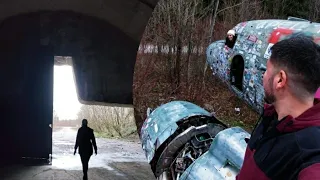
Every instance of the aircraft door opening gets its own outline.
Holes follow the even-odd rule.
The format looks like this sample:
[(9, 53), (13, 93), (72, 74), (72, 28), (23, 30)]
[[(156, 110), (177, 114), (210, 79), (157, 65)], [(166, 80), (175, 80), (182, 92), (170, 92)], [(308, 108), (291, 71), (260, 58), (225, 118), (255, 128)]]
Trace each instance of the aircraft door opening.
[(241, 56), (237, 56), (233, 58), (231, 65), (230, 78), (230, 82), (232, 86), (235, 86), (238, 90), (242, 91), (243, 87), (243, 79), (244, 65), (244, 61), (242, 57)]

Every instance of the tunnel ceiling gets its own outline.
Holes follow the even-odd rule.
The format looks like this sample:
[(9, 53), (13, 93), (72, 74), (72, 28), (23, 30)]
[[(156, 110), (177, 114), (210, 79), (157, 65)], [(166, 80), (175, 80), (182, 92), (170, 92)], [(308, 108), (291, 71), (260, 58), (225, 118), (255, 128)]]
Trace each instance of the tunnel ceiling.
[(29, 0), (1, 0), (0, 5), (0, 55), (1, 59), (0, 74), (0, 80), (3, 85), (0, 89), (0, 104), (2, 108), (2, 125), (0, 129), (0, 136), (4, 140), (0, 143), (0, 147), (10, 147), (8, 148), (0, 148), (0, 164), (19, 162), (21, 157), (42, 158), (47, 159), (52, 152), (51, 130), (53, 103), (53, 76), (54, 56), (72, 56), (72, 63), (75, 76), (78, 98), (81, 103), (87, 104), (132, 105), (132, 94), (133, 74), (138, 47), (146, 25), (158, 0)]
[[(18, 71), (11, 69), (16, 67), (12, 62), (19, 63), (24, 67), (23, 63), (28, 63), (33, 57), (20, 57), (18, 53), (23, 51), (27, 48), (35, 54), (39, 53), (39, 49), (44, 49), (36, 46), (46, 46), (46, 56), (71, 56), (74, 69), (78, 98), (81, 103), (86, 104), (97, 104), (101, 105), (108, 104), (121, 106), (133, 104), (132, 95), (133, 74), (137, 50), (146, 25), (158, 0), (85, 0), (81, 1), (75, 0), (13, 0), (0, 3), (0, 48), (0, 55), (7, 66), (1, 72), (6, 75)], [(12, 79), (5, 79), (8, 83), (7, 90), (3, 90), (2, 95), (9, 94), (13, 95), (15, 91), (9, 89), (21, 89), (18, 84), (29, 83), (27, 82), (15, 83), (22, 81), (22, 78), (16, 74), (12, 74)]]
[(95, 17), (105, 20), (116, 27), (120, 29), (125, 33), (139, 42), (149, 18), (152, 12), (158, 1), (159, 0), (81, 0), (83, 1), (75, 0), (9, 0), (4, 1), (0, 2), (0, 19), (5, 19), (8, 17), (26, 13), (41, 11), (73, 11), (79, 13), (84, 14)]

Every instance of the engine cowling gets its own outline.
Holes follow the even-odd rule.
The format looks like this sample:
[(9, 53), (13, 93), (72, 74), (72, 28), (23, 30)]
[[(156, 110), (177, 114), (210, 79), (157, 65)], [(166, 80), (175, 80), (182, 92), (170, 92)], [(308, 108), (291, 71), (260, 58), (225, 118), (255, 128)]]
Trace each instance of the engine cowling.
[[(154, 174), (157, 179), (204, 179), (203, 172), (207, 172), (207, 177), (213, 178), (216, 177), (235, 177), (242, 164), (246, 144), (243, 138), (248, 138), (249, 134), (239, 127), (229, 128), (210, 113), (202, 108), (192, 103), (184, 101), (173, 101), (157, 107), (154, 111), (148, 108), (148, 116), (143, 125), (141, 132), (142, 147), (145, 152), (148, 161)], [(218, 166), (226, 162), (230, 163), (223, 166)]]

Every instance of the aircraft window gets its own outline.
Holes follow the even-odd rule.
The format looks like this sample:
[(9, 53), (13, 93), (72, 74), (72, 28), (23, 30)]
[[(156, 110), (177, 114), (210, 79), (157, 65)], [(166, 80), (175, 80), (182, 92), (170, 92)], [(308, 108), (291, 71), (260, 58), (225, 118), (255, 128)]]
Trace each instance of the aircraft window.
[(232, 40), (233, 41), (229, 40), (228, 36), (226, 39), (226, 41), (225, 45), (232, 49), (234, 47), (237, 37), (237, 35), (235, 35)]
[(230, 48), (232, 49), (234, 47), (237, 37), (237, 35), (234, 30), (229, 30), (226, 37), (225, 45)]

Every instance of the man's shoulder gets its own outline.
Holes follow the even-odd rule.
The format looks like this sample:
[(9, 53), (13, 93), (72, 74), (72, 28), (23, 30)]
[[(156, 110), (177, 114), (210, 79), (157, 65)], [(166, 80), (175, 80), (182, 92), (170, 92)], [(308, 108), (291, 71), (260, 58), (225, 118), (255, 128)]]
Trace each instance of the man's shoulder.
[(310, 137), (310, 135), (319, 135), (320, 131), (320, 126), (311, 126), (306, 128), (305, 128), (295, 132), (296, 137), (299, 137), (297, 138), (302, 137), (309, 136), (309, 138), (313, 138), (317, 139), (319, 137)]
[(297, 145), (300, 147), (300, 150), (309, 149), (318, 149), (320, 153), (320, 126), (312, 126), (298, 131), (294, 133)]
[(299, 174), (299, 179), (308, 179), (307, 177), (311, 177), (309, 179), (318, 179), (320, 176), (319, 172), (320, 168), (320, 140), (319, 135), (320, 137), (320, 127), (318, 126), (314, 126), (299, 131), (295, 133), (297, 144), (299, 148), (299, 157), (301, 164), (300, 163), (300, 168), (301, 172)]
[(81, 127), (77, 130), (80, 131), (84, 131), (82, 130), (87, 131), (91, 131), (89, 132), (94, 131), (92, 128), (88, 127)]

